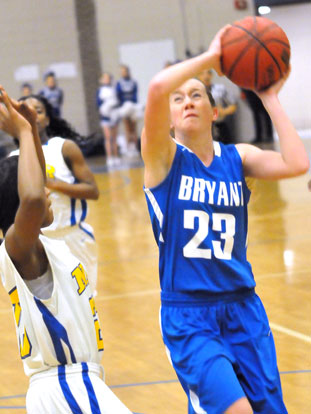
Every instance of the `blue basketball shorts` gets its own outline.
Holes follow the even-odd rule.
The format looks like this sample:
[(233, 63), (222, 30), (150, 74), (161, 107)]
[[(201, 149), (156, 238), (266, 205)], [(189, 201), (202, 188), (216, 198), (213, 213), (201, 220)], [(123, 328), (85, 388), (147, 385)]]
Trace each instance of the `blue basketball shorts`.
[(280, 379), (277, 365), (274, 341), (265, 310), (260, 299), (252, 289), (245, 292), (226, 295), (213, 299), (204, 295), (192, 295), (167, 292), (161, 292), (161, 298), (162, 304), (160, 314), (160, 322), (163, 339), (173, 366), (182, 385), (188, 397), (189, 405), (189, 414), (197, 413), (222, 414), (236, 401), (245, 396), (250, 403), (255, 414), (287, 414), (283, 400)]

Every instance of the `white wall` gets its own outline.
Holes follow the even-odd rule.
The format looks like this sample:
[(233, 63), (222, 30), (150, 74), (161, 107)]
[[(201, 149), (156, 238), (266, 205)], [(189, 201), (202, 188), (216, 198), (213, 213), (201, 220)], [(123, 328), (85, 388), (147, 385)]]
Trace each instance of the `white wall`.
[(286, 33), (291, 45), (291, 64), (292, 68), (290, 76), (280, 94), (281, 101), (297, 129), (302, 130), (310, 130), (311, 137), (311, 78), (310, 74), (311, 68), (311, 25), (310, 21), (311, 15), (311, 4), (299, 4), (295, 5), (273, 7), (270, 14), (266, 16), (281, 26)]
[(77, 78), (59, 78), (59, 85), (65, 90), (65, 98), (63, 114), (65, 118), (72, 122), (79, 131), (85, 132), (86, 121), (82, 83), (80, 72), (80, 57), (78, 45), (74, 5), (74, 0), (1, 0), (0, 27), (0, 81), (14, 98), (20, 97), (20, 83), (14, 79), (14, 72), (20, 66), (33, 64), (39, 67), (39, 78), (32, 82), (37, 93), (43, 84), (42, 76), (52, 63), (73, 62), (77, 69)]
[[(99, 36), (102, 63), (103, 69), (112, 72), (115, 76), (119, 76), (119, 57), (118, 48), (120, 44), (156, 41), (166, 39), (172, 39), (175, 44), (175, 54), (178, 59), (184, 59), (187, 45), (194, 55), (201, 50), (207, 48), (215, 33), (225, 24), (242, 18), (248, 14), (253, 14), (252, 0), (248, 0), (249, 8), (244, 11), (238, 11), (234, 9), (232, 0), (219, 1), (212, 0), (96, 0)], [(184, 1), (186, 17), (184, 26), (181, 5)], [(185, 40), (185, 32), (188, 34)]]

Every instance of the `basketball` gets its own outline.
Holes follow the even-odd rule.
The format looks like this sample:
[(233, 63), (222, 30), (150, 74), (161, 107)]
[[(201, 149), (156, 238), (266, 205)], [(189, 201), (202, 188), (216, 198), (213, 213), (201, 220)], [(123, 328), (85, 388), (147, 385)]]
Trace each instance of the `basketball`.
[(290, 45), (287, 37), (284, 31), (274, 22), (266, 18), (262, 17), (249, 16), (239, 21), (234, 22), (223, 35), (221, 39), (221, 65), (222, 71), (232, 82), (241, 87), (247, 89), (254, 89), (258, 91), (265, 90), (280, 79), (289, 70), (290, 52)]

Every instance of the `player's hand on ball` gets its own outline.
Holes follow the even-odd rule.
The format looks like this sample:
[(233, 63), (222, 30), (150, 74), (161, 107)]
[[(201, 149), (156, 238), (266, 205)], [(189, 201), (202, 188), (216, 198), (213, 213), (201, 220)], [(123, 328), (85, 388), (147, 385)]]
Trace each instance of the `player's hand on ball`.
[(219, 76), (223, 75), (221, 68), (221, 62), (220, 64), (221, 58), (221, 38), (230, 27), (230, 25), (226, 25), (226, 26), (219, 30), (212, 41), (208, 49), (208, 53), (214, 55), (213, 69), (216, 71)]
[(259, 98), (263, 99), (265, 96), (278, 95), (279, 92), (282, 88), (284, 84), (290, 75), (291, 67), (289, 67), (288, 71), (274, 84), (270, 86), (270, 87), (263, 91), (259, 92), (255, 90), (254, 91), (259, 97)]

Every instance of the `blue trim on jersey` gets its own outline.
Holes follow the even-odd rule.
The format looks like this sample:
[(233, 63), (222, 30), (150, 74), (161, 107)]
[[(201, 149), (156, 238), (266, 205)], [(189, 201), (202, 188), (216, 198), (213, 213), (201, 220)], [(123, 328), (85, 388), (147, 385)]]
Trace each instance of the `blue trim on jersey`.
[(81, 200), (82, 212), (81, 216), (80, 221), (84, 221), (86, 217), (87, 213), (87, 204), (86, 200), (82, 199)]
[(79, 223), (79, 228), (82, 230), (93, 239), (95, 240), (95, 236), (89, 231), (82, 226), (82, 223)]
[(92, 384), (88, 374), (88, 367), (87, 363), (83, 362), (81, 363), (82, 367), (82, 373), (83, 381), (87, 390), (89, 400), (92, 414), (101, 414), (101, 413), (96, 395)]
[(76, 224), (75, 209), (76, 203), (76, 199), (72, 198), (71, 199), (70, 201), (71, 205), (71, 214), (70, 218), (71, 226), (74, 226)]
[(34, 297), (34, 300), (38, 308), (42, 315), (43, 320), (50, 334), (54, 347), (57, 359), (61, 365), (66, 365), (68, 362), (63, 348), (62, 341), (67, 345), (70, 351), (71, 363), (76, 363), (76, 359), (71, 345), (69, 341), (68, 335), (66, 330), (42, 302), (38, 298)]
[(65, 366), (58, 366), (58, 379), (64, 396), (73, 414), (83, 414), (83, 412), (79, 406), (70, 389), (66, 380), (66, 377)]

